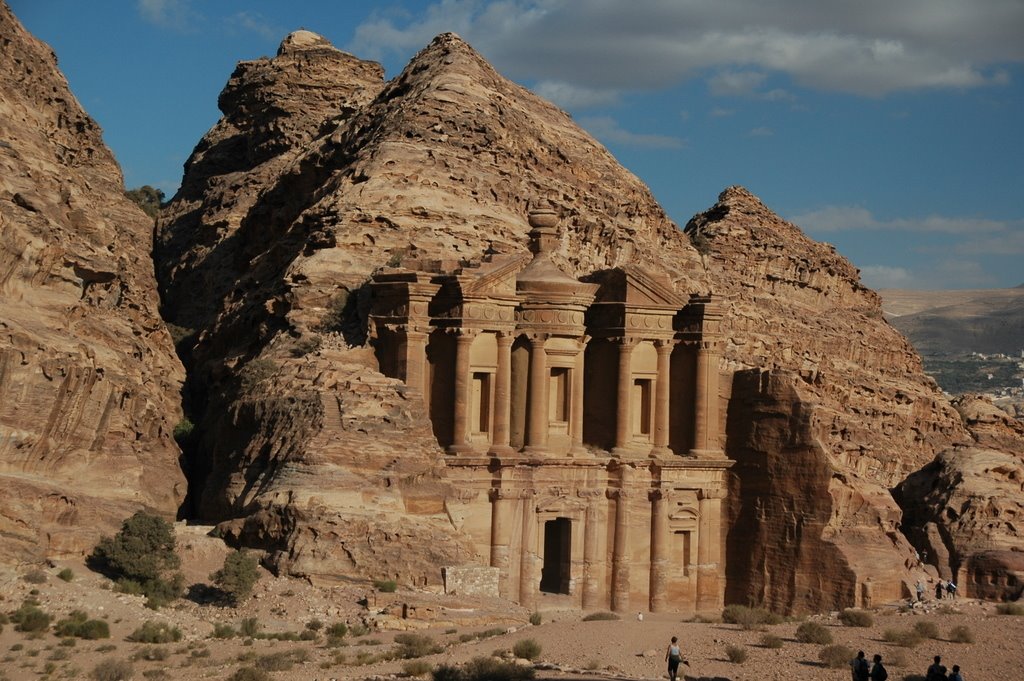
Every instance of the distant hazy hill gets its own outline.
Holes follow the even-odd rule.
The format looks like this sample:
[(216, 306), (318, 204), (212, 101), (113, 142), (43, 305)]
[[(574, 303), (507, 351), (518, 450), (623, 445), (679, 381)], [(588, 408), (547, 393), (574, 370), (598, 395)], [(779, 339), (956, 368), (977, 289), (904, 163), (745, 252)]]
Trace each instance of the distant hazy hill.
[(940, 291), (881, 290), (883, 309), (891, 323), (908, 337), (922, 355), (947, 356), (968, 352), (1019, 354), (1024, 347), (1024, 285), (1009, 289)]

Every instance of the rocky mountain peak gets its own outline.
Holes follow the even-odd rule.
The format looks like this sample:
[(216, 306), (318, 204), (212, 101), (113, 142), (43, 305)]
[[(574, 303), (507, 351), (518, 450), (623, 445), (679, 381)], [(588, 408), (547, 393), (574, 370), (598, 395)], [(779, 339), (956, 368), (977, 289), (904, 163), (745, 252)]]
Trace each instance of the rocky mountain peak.
[(300, 29), (289, 34), (280, 44), (277, 53), (278, 58), (288, 53), (314, 49), (329, 49), (336, 50), (331, 42), (323, 36), (308, 30)]

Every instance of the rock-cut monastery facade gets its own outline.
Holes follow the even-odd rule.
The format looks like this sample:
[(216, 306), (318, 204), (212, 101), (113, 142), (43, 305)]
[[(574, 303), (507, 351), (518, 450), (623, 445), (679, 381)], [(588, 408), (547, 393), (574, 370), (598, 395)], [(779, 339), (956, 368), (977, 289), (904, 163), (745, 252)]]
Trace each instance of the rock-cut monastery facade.
[(593, 273), (577, 281), (551, 262), (558, 219), (553, 211), (537, 210), (529, 214), (532, 259), (529, 255), (488, 255), (476, 264), (419, 261), (376, 273), (372, 281), (371, 333), (382, 372), (405, 382), (412, 397), (423, 400), (438, 441), (450, 453), (446, 464), (455, 491), (448, 508), (498, 575), (498, 594), (533, 609), (540, 597), (557, 596), (585, 609), (709, 612), (722, 608), (724, 579), (722, 503), (729, 460), (723, 454), (718, 382), (720, 306), (710, 295), (679, 296), (669, 280), (633, 264)]

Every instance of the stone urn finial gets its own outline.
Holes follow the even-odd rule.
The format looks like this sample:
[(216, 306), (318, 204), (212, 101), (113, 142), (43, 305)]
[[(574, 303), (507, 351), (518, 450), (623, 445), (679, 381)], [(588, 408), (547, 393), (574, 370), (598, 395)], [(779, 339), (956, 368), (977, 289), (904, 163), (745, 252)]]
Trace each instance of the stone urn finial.
[(530, 250), (535, 256), (553, 251), (556, 247), (557, 241), (557, 227), (559, 220), (558, 212), (550, 208), (538, 208), (530, 211), (528, 215), (528, 222), (532, 229), (529, 233), (531, 239)]

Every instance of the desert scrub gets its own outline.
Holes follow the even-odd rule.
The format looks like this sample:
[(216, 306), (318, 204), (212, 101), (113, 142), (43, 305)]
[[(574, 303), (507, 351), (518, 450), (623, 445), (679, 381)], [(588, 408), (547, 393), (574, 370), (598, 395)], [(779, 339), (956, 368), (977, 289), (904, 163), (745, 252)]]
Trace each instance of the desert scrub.
[(135, 652), (132, 656), (131, 660), (160, 661), (166, 660), (170, 655), (170, 651), (158, 646), (154, 646), (147, 646)]
[(442, 651), (443, 647), (438, 644), (433, 638), (421, 634), (405, 633), (399, 633), (394, 638), (394, 642), (399, 645), (397, 652), (398, 657), (405, 659), (415, 658), (437, 653)]
[(537, 612), (533, 612), (529, 617), (529, 623), (534, 626), (537, 626), (541, 624), (543, 620), (541, 613)]
[(770, 634), (764, 634), (760, 640), (761, 647), (772, 649), (777, 649), (783, 647), (784, 642), (782, 638), (778, 636)]
[(938, 639), (940, 635), (939, 627), (934, 622), (925, 620), (916, 622), (913, 627), (914, 631), (918, 633), (922, 638), (931, 639)]
[(33, 634), (38, 634), (47, 631), (52, 620), (52, 616), (40, 609), (34, 601), (26, 600), (19, 608), (10, 615), (10, 619), (15, 625), (15, 630), (26, 633)]
[(239, 631), (242, 636), (254, 638), (259, 636), (262, 626), (258, 619), (254, 617), (242, 619), (239, 625)]
[(74, 573), (72, 569), (68, 568), (65, 568), (58, 572), (57, 577), (65, 582), (71, 582), (74, 578)]
[(727, 606), (723, 610), (721, 618), (723, 622), (735, 624), (746, 630), (751, 630), (761, 626), (778, 624), (784, 621), (782, 617), (763, 608), (753, 608), (736, 604)]
[(278, 370), (277, 364), (274, 360), (265, 358), (250, 360), (241, 370), (241, 385), (244, 390), (249, 391), (255, 388), (265, 381), (272, 377)]
[(211, 635), (213, 638), (220, 639), (226, 639), (233, 638), (238, 635), (237, 630), (229, 624), (223, 623), (214, 623), (214, 629)]
[(180, 566), (180, 560), (175, 552), (175, 538), (172, 525), (159, 516), (140, 511), (123, 522), (121, 530), (113, 537), (103, 537), (88, 559), (89, 566), (116, 580), (118, 589), (125, 593), (144, 594), (147, 598), (146, 606), (156, 609), (179, 597), (182, 590), (182, 575), (174, 572)]
[(824, 647), (819, 651), (818, 658), (825, 667), (832, 669), (839, 669), (849, 665), (855, 654), (851, 648), (843, 645), (829, 645)]
[(839, 619), (844, 625), (852, 627), (872, 627), (874, 623), (872, 615), (868, 611), (853, 609), (845, 609), (840, 614)]
[(726, 656), (731, 663), (738, 664), (745, 662), (748, 656), (748, 653), (745, 647), (736, 645), (728, 645), (725, 650)]
[(517, 658), (521, 658), (529, 660), (535, 660), (540, 656), (542, 649), (541, 645), (534, 639), (531, 638), (518, 641), (514, 644), (512, 649), (513, 653)]
[(402, 668), (404, 676), (410, 676), (414, 677), (419, 676), (423, 676), (429, 673), (433, 670), (433, 665), (424, 660), (411, 660), (404, 663)]
[(287, 671), (293, 668), (296, 663), (300, 664), (306, 662), (309, 658), (309, 652), (303, 649), (294, 649), (294, 650), (278, 652), (266, 655), (262, 655), (256, 658), (256, 667), (262, 670), (270, 672), (281, 671)]
[(397, 582), (394, 580), (375, 580), (373, 583), (374, 588), (381, 592), (388, 593), (394, 593), (397, 589)]
[(54, 628), (55, 635), (62, 637), (75, 637), (90, 640), (106, 639), (110, 637), (109, 625), (105, 620), (89, 619), (85, 611), (75, 610), (70, 613), (68, 617), (57, 622)]
[(433, 681), (526, 681), (534, 678), (536, 672), (530, 667), (525, 667), (491, 657), (477, 657), (461, 667), (442, 665), (436, 667), (432, 675)]
[(797, 640), (802, 643), (810, 643), (826, 645), (832, 643), (832, 634), (823, 626), (814, 622), (804, 622), (797, 628), (796, 633)]
[(23, 580), (32, 584), (42, 584), (47, 582), (48, 580), (46, 573), (39, 569), (35, 569), (23, 575)]
[(611, 612), (595, 612), (583, 617), (582, 621), (586, 622), (595, 621), (606, 621), (621, 620), (620, 616)]
[(127, 638), (128, 641), (155, 644), (164, 644), (181, 641), (182, 636), (181, 631), (176, 627), (164, 622), (146, 621), (145, 623), (130, 634)]
[(903, 630), (887, 629), (882, 634), (883, 640), (900, 647), (911, 648), (915, 647), (923, 641), (923, 637), (915, 630)]
[(266, 671), (252, 667), (247, 666), (237, 669), (228, 679), (228, 681), (270, 681), (271, 677)]
[(949, 632), (948, 638), (951, 642), (958, 643), (973, 643), (975, 639), (974, 635), (970, 628), (964, 625), (959, 625), (951, 628)]
[(125, 660), (116, 660), (108, 659), (102, 661), (96, 665), (90, 673), (90, 677), (96, 681), (128, 681), (133, 676), (133, 667), (129, 661)]
[(997, 605), (996, 612), (1001, 615), (1006, 615), (1019, 616), (1024, 615), (1024, 603), (1013, 602), (1011, 603), (1002, 603)]
[(254, 556), (243, 550), (237, 550), (227, 555), (222, 567), (210, 575), (210, 579), (232, 605), (237, 606), (250, 596), (259, 577), (258, 562)]

